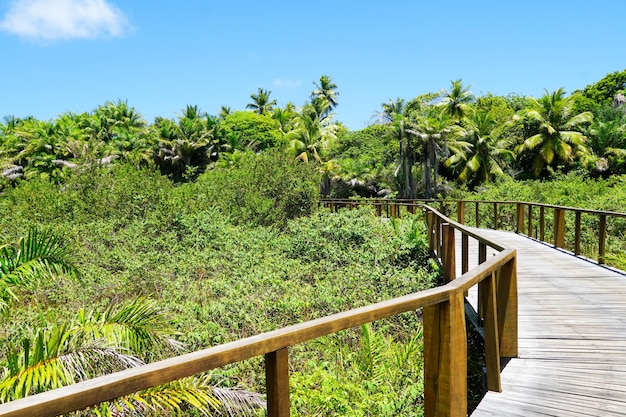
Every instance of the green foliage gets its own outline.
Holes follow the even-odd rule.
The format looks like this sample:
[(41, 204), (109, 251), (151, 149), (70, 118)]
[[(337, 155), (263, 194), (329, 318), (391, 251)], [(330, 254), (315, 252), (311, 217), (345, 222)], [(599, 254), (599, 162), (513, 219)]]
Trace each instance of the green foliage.
[(293, 393), (292, 414), (298, 416), (315, 416), (319, 415), (332, 416), (396, 416), (401, 415), (420, 416), (423, 412), (422, 406), (423, 402), (422, 337), (421, 330), (404, 342), (397, 342), (391, 336), (385, 335), (382, 329), (374, 330), (372, 325), (364, 325), (353, 343), (335, 338), (325, 338), (318, 343), (327, 353), (322, 361), (308, 362), (305, 371), (295, 372), (290, 379)]
[(192, 188), (202, 190), (210, 196), (211, 203), (230, 215), (234, 222), (244, 224), (267, 225), (275, 224), (281, 226), (289, 219), (310, 214), (317, 203), (319, 176), (309, 165), (286, 158), (277, 151), (259, 154), (247, 153), (243, 154), (237, 164), (227, 169), (216, 169), (203, 174)]
[(31, 226), (26, 237), (20, 238), (16, 245), (7, 245), (0, 247), (0, 312), (6, 308), (10, 299), (18, 299), (13, 290), (23, 287), (30, 287), (43, 277), (65, 274), (75, 275), (78, 271), (69, 259), (70, 255), (68, 246), (61, 239), (50, 230), (41, 231)]
[(226, 151), (232, 152), (236, 150), (253, 150), (258, 151), (281, 146), (283, 136), (280, 129), (280, 124), (268, 115), (251, 112), (241, 111), (230, 113), (219, 122), (219, 137), (221, 142), (227, 145)]
[(593, 84), (587, 86), (580, 92), (582, 96), (587, 98), (597, 105), (611, 105), (617, 93), (624, 93), (626, 89), (626, 70), (622, 71), (618, 71), (608, 74), (600, 80)]

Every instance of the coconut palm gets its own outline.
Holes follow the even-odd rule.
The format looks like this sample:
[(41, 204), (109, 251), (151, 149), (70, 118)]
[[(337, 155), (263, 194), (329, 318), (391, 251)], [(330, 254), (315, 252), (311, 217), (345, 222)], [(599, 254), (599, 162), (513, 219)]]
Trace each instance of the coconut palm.
[(451, 87), (450, 91), (446, 92), (441, 101), (440, 104), (454, 121), (456, 123), (460, 123), (466, 115), (467, 116), (470, 112), (470, 104), (476, 99), (469, 89), (471, 86), (464, 87), (462, 81), (463, 80), (459, 79), (451, 82)]
[(497, 123), (490, 112), (478, 111), (466, 119), (466, 136), (462, 139), (469, 144), (466, 151), (456, 153), (446, 160), (445, 166), (451, 167), (457, 172), (459, 182), (469, 182), (473, 187), (493, 180), (495, 176), (503, 174), (505, 166), (514, 161), (515, 156), (506, 141), (498, 139), (493, 133)]
[(559, 163), (569, 165), (577, 158), (587, 154), (586, 137), (580, 130), (583, 125), (593, 120), (593, 114), (587, 111), (572, 115), (573, 95), (566, 98), (563, 88), (559, 89), (551, 93), (547, 91), (541, 99), (532, 99), (530, 108), (524, 112), (523, 116), (535, 126), (533, 134), (525, 139), (516, 149), (520, 157), (531, 152), (533, 159), (531, 169), (534, 176), (538, 177), (547, 166), (553, 166)]
[(265, 114), (270, 113), (277, 104), (277, 100), (270, 100), (271, 91), (258, 88), (258, 94), (251, 94), (250, 97), (253, 101), (247, 104), (246, 107), (261, 115)]
[(420, 158), (424, 174), (425, 197), (428, 199), (436, 197), (439, 172), (439, 157), (449, 157), (451, 152), (456, 153), (466, 151), (468, 143), (458, 140), (466, 133), (460, 126), (456, 125), (448, 113), (430, 105), (423, 110), (410, 112), (408, 120), (410, 126), (405, 130), (411, 137), (412, 147)]
[(326, 148), (331, 141), (335, 140), (338, 126), (332, 123), (332, 115), (328, 113), (329, 103), (321, 98), (315, 98), (312, 102), (305, 105), (297, 116), (294, 129), (285, 136), (289, 141), (289, 147), (297, 159), (304, 161), (308, 161), (312, 159), (317, 163), (322, 164), (322, 159), (320, 155), (320, 150)]
[(31, 228), (25, 237), (20, 238), (16, 245), (5, 245), (0, 248), (0, 310), (4, 310), (11, 299), (17, 299), (15, 289), (29, 286), (43, 278), (63, 274), (76, 275), (77, 271), (70, 259), (69, 247), (62, 239), (50, 230), (40, 230), (36, 228)]
[(311, 99), (313, 100), (317, 98), (320, 98), (328, 102), (328, 106), (327, 111), (330, 112), (338, 106), (338, 100), (339, 92), (337, 91), (338, 85), (332, 81), (332, 77), (325, 75), (321, 75), (319, 83), (313, 82), (316, 88), (311, 95)]
[(382, 110), (376, 112), (372, 118), (376, 123), (385, 124), (391, 124), (394, 120), (394, 115), (403, 115), (405, 111), (405, 100), (398, 97), (395, 101), (390, 99), (387, 103), (381, 103)]

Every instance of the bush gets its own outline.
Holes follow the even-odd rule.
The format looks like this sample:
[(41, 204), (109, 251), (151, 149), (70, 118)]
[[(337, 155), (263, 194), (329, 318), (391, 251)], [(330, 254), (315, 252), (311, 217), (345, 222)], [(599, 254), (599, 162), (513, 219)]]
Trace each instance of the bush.
[(218, 207), (237, 224), (285, 226), (287, 220), (311, 214), (316, 206), (319, 196), (319, 175), (311, 165), (292, 160), (275, 151), (259, 154), (245, 153), (235, 166), (227, 169), (217, 169), (207, 172), (200, 176), (190, 191), (196, 195), (204, 195), (210, 203)]

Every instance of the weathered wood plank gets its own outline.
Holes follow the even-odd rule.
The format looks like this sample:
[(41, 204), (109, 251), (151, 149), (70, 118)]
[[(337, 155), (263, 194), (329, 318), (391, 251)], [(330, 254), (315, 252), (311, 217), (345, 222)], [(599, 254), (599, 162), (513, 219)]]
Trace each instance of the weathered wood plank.
[[(502, 393), (489, 392), (471, 415), (475, 417), (490, 416), (624, 416), (626, 408), (626, 276), (527, 238), (507, 232), (490, 231), (486, 234), (506, 247), (517, 249), (518, 319), (518, 357), (509, 361), (502, 373)], [(470, 269), (480, 254), (479, 245), (470, 241), (469, 248)], [(470, 292), (470, 303), (476, 295)]]

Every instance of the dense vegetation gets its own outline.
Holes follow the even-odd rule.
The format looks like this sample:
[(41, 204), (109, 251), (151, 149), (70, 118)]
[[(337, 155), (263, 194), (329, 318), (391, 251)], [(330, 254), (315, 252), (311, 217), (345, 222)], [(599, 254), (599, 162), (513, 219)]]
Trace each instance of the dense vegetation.
[[(367, 128), (352, 132), (333, 120), (339, 101), (338, 87), (329, 76), (322, 76), (303, 106), (279, 106), (267, 89), (251, 94), (247, 110), (222, 109), (212, 116), (189, 104), (175, 119), (157, 117), (151, 124), (124, 101), (108, 102), (87, 113), (66, 113), (50, 121), (8, 116), (0, 126), (0, 246), (0, 311), (1, 364), (0, 401), (7, 401), (111, 371), (206, 347), (426, 288), (437, 281), (438, 269), (427, 259), (422, 221), (409, 217), (401, 221), (380, 221), (367, 208), (333, 214), (317, 209), (318, 196), (451, 197), (538, 201), (565, 205), (623, 211), (626, 164), (626, 71), (615, 73), (568, 96), (561, 88), (538, 99), (513, 95), (475, 97), (461, 80), (453, 81), (449, 90), (386, 102)], [(291, 350), (294, 415), (419, 415), (422, 393), (420, 316), (414, 313), (337, 335)], [(193, 415), (201, 409), (219, 412), (228, 403), (237, 414), (256, 414), (260, 404), (260, 361), (253, 360), (124, 399), (116, 409), (145, 414), (165, 408)], [(621, 237), (623, 224), (610, 226)], [(611, 249), (622, 251), (620, 240)]]

